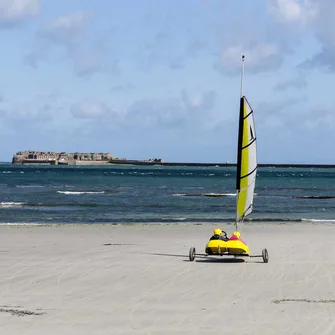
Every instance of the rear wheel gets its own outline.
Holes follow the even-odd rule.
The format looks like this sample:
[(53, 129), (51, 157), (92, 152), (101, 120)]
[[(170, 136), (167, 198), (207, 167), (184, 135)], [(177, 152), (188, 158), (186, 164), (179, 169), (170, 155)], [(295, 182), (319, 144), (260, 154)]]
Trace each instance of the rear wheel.
[(267, 249), (263, 249), (262, 251), (262, 255), (264, 263), (268, 263), (269, 258)]
[(195, 254), (196, 252), (194, 247), (191, 247), (189, 251), (189, 259), (190, 261), (194, 261), (195, 257)]

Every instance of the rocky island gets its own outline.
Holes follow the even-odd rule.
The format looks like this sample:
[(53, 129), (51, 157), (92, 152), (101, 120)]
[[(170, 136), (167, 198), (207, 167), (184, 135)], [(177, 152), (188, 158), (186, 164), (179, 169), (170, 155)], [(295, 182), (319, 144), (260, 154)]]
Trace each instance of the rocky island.
[(147, 164), (152, 165), (162, 163), (162, 159), (133, 160), (129, 160), (125, 158), (114, 157), (112, 153), (83, 153), (77, 152), (73, 153), (61, 152), (60, 153), (54, 152), (34, 151), (28, 150), (30, 151), (20, 151), (15, 154), (12, 159), (12, 164), (32, 164), (55, 165), (91, 165), (134, 164), (143, 165)]

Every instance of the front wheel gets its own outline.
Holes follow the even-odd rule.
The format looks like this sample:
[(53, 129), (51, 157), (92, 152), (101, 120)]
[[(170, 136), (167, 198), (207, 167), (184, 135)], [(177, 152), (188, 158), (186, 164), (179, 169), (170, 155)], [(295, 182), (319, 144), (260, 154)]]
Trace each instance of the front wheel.
[(268, 263), (269, 258), (267, 249), (263, 249), (262, 251), (262, 255), (264, 263)]
[(194, 247), (191, 247), (189, 251), (189, 259), (190, 261), (194, 261), (195, 257), (195, 254), (196, 252)]

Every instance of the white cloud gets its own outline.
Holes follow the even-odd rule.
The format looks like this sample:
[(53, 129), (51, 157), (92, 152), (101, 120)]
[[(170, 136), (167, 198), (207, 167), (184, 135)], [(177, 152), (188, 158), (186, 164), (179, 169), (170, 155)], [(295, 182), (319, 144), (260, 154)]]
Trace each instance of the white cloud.
[(76, 73), (80, 76), (83, 76), (88, 75), (93, 73), (102, 72), (104, 71), (104, 67), (100, 55), (94, 52), (86, 51), (80, 51), (75, 54), (74, 59)]
[(24, 102), (17, 102), (7, 101), (5, 105), (2, 109), (3, 110), (2, 117), (2, 121), (5, 126), (7, 132), (13, 132), (14, 134), (23, 131), (29, 133), (33, 133), (37, 128), (47, 130), (48, 126), (52, 125), (52, 121), (54, 121), (54, 117), (57, 113), (59, 108), (59, 102), (56, 96), (50, 94), (48, 95), (38, 95)]
[(37, 68), (39, 63), (48, 60), (50, 54), (58, 47), (66, 51), (65, 55), (66, 59), (72, 62), (77, 76), (87, 76), (96, 73), (101, 73), (110, 71), (115, 74), (119, 72), (118, 63), (113, 57), (107, 60), (101, 48), (95, 44), (95, 37), (92, 38), (86, 26), (88, 19), (91, 18), (91, 13), (80, 11), (67, 15), (61, 16), (51, 21), (45, 26), (40, 28), (37, 37), (35, 48), (25, 57), (24, 61), (34, 68)]
[(125, 116), (125, 122), (129, 125), (139, 127), (141, 126), (146, 127), (173, 128), (180, 129), (184, 127), (191, 127), (197, 125), (205, 126), (206, 122), (210, 117), (210, 112), (213, 108), (215, 104), (216, 94), (214, 91), (202, 91), (198, 89), (190, 91), (184, 89), (179, 96), (173, 98), (163, 99), (150, 99), (135, 101), (129, 108)]
[(81, 102), (74, 105), (73, 105), (70, 111), (72, 115), (76, 118), (83, 119), (96, 119), (103, 118), (107, 116), (112, 113), (108, 107), (104, 104), (99, 102), (85, 101)]
[(309, 110), (308, 111), (308, 112), (304, 114), (304, 118), (300, 119), (302, 120), (301, 125), (302, 127), (308, 130), (315, 130), (321, 132), (324, 130), (326, 131), (330, 130), (333, 132), (335, 128), (335, 115), (332, 109), (332, 108), (331, 108), (323, 106), (319, 107), (315, 107)]
[[(76, 57), (79, 59), (78, 52), (78, 45), (83, 38), (85, 21), (89, 15), (83, 12), (77, 12), (68, 15), (59, 17), (49, 22), (47, 25), (40, 28), (37, 34), (36, 44), (32, 51), (24, 57), (24, 61), (34, 68), (37, 68), (40, 62), (48, 60), (48, 56), (52, 52), (54, 47), (57, 46), (63, 47), (67, 52), (67, 56), (71, 58)], [(78, 64), (79, 70), (83, 65)]]
[(300, 75), (293, 78), (288, 79), (277, 83), (274, 88), (274, 89), (282, 91), (289, 89), (287, 88), (292, 88), (301, 89), (307, 86), (307, 82), (305, 78), (302, 76)]
[(51, 40), (52, 42), (61, 44), (76, 43), (83, 32), (84, 27), (85, 23), (89, 16), (87, 13), (81, 11), (79, 12), (73, 13), (66, 16), (62, 16), (57, 18), (53, 20), (41, 31), (41, 35), (46, 38)]
[(181, 39), (179, 40), (171, 37), (170, 29), (166, 28), (158, 33), (145, 43), (141, 43), (136, 53), (136, 60), (141, 68), (145, 71), (154, 67), (154, 66), (161, 65), (167, 66), (170, 69), (175, 70), (179, 70), (185, 67), (185, 46)]
[(226, 72), (233, 72), (241, 68), (241, 58), (244, 54), (248, 63), (248, 69), (252, 72), (257, 72), (271, 70), (278, 68), (281, 64), (283, 60), (278, 46), (274, 44), (270, 43), (256, 43), (249, 46), (239, 44), (227, 46), (227, 47), (223, 49), (218, 61), (215, 63), (215, 67), (219, 70)]
[(315, 67), (323, 67), (331, 71), (335, 71), (335, 40), (334, 36), (335, 26), (335, 0), (314, 0), (318, 5), (318, 10), (313, 23), (313, 28), (314, 34), (321, 47), (319, 52), (315, 54), (302, 63), (301, 66), (306, 68)]
[(11, 24), (15, 23), (27, 17), (32, 16), (38, 14), (40, 7), (39, 0), (0, 0), (0, 22)]
[(125, 116), (125, 120), (126, 126), (133, 127), (138, 127), (153, 128), (157, 127), (164, 128), (179, 128), (184, 126), (187, 119), (187, 111), (183, 108), (182, 103), (179, 99), (172, 98), (164, 100), (152, 99), (147, 99), (136, 101), (129, 107)]
[(309, 22), (316, 15), (317, 9), (313, 0), (301, 0), (303, 1), (295, 0), (269, 0), (268, 6), (269, 8), (269, 12), (273, 14), (277, 19), (278, 21), (286, 23), (294, 23), (305, 24)]
[(186, 108), (190, 108), (208, 110), (212, 109), (214, 107), (215, 99), (217, 95), (215, 91), (211, 90), (204, 92), (198, 88), (190, 91), (184, 89), (181, 94), (182, 96), (182, 100)]
[[(301, 104), (305, 102), (305, 97), (296, 97), (292, 98), (281, 99), (274, 101), (263, 101), (256, 104), (255, 109), (257, 113), (255, 117), (256, 121), (259, 126), (272, 126), (276, 129), (277, 124), (284, 125), (288, 128), (294, 127), (296, 123), (301, 117), (300, 113), (301, 109)], [(305, 109), (302, 109), (303, 113), (306, 113)]]

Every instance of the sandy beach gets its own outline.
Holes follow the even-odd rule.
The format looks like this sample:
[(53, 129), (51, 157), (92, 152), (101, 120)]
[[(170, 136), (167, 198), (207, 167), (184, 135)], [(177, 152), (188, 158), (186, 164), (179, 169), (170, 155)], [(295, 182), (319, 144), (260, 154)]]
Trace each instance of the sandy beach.
[[(157, 225), (117, 226), (108, 225), (74, 226), (0, 226), (0, 332), (7, 335), (82, 334), (260, 334), (335, 334), (335, 290), (334, 286), (335, 270), (335, 225), (304, 223), (291, 225), (257, 224), (243, 226), (242, 236), (249, 245), (252, 254), (259, 254), (265, 246), (269, 253), (269, 263), (263, 263), (261, 258), (247, 258), (242, 263), (221, 258), (217, 260), (198, 258), (193, 262), (188, 261), (188, 249), (194, 245), (198, 252), (203, 253), (205, 244), (210, 236), (215, 225)], [(232, 226), (221, 225), (222, 229), (232, 232)]]

